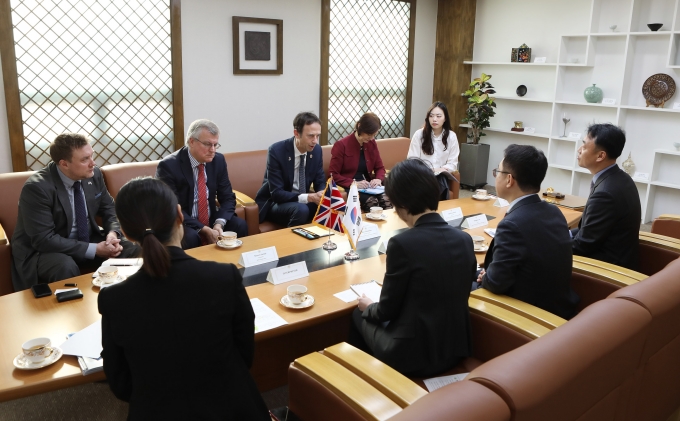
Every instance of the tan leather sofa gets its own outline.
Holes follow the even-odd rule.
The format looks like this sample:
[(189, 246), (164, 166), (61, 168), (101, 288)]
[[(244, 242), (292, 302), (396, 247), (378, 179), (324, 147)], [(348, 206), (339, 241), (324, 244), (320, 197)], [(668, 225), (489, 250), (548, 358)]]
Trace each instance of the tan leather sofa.
[(668, 214), (663, 214), (653, 221), (651, 231), (653, 233), (675, 238), (680, 240), (680, 215)]
[(10, 243), (17, 221), (19, 197), (24, 184), (33, 172), (27, 171), (25, 172), (5, 173), (0, 175), (0, 190), (2, 193), (2, 200), (0, 200), (0, 296), (14, 292), (11, 277), (11, 247)]

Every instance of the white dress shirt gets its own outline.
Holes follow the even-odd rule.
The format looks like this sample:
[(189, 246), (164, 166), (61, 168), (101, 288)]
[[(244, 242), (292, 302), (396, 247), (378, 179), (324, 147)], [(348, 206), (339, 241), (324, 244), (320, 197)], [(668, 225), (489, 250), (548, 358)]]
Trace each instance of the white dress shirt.
[(444, 151), (444, 145), (442, 141), (444, 131), (438, 136), (432, 135), (434, 151), (432, 155), (425, 154), (422, 150), (422, 137), (423, 129), (421, 128), (414, 133), (410, 145), (407, 158), (417, 157), (431, 165), (432, 169), (439, 168), (444, 168), (449, 172), (456, 171), (458, 166), (458, 158), (460, 153), (460, 149), (455, 132), (450, 131), (447, 140), (447, 147)]

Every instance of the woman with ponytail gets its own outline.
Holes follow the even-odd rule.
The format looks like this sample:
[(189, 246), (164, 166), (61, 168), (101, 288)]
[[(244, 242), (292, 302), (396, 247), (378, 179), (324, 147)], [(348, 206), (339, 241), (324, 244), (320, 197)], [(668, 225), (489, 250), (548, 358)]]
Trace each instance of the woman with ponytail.
[(206, 420), (270, 420), (267, 409), (248, 370), (252, 364), (254, 352), (254, 313), (238, 271), (234, 265), (195, 260), (182, 251), (183, 217), (174, 192), (161, 181), (153, 178), (139, 178), (128, 182), (119, 192), (115, 206), (120, 225), (127, 238), (141, 244), (143, 261), (141, 270), (124, 281), (101, 290), (98, 301), (101, 319), (104, 368), (112, 392), (120, 399), (130, 403), (128, 420), (162, 419), (167, 420), (199, 419)]

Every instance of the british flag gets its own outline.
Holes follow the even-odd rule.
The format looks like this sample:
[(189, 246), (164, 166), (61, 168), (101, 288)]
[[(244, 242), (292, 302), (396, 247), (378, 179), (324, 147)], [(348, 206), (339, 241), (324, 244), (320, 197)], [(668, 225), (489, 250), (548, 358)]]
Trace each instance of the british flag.
[(344, 232), (341, 215), (340, 217), (339, 212), (345, 212), (345, 202), (337, 186), (331, 176), (328, 181), (314, 218), (313, 223), (321, 227), (329, 228), (343, 234)]

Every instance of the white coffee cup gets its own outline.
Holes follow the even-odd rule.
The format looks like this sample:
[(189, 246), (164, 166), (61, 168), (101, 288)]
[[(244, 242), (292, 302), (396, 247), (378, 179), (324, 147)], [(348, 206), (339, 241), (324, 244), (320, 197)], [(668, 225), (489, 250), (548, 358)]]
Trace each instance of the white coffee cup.
[(218, 241), (221, 241), (223, 245), (228, 246), (232, 246), (236, 244), (237, 240), (237, 233), (232, 231), (224, 231), (220, 237), (218, 237)]
[(370, 207), (370, 213), (372, 217), (381, 217), (383, 212), (383, 208), (381, 207)]
[(486, 197), (488, 193), (487, 190), (483, 189), (477, 189), (476, 191), (476, 195), (481, 198), (485, 198)]
[(114, 266), (102, 266), (98, 271), (98, 275), (101, 281), (106, 284), (112, 282), (117, 279), (118, 275), (118, 268)]
[(51, 340), (48, 338), (41, 337), (43, 338), (35, 338), (28, 341), (22, 344), (22, 348), (23, 354), (25, 359), (33, 363), (40, 363), (53, 353), (53, 349), (51, 346)]
[(480, 236), (473, 235), (472, 237), (471, 235), (474, 244), (474, 248), (477, 250), (482, 249), (485, 245), (485, 241), (484, 237)]
[(292, 304), (300, 304), (305, 301), (307, 293), (307, 287), (303, 285), (292, 285), (287, 288), (287, 293), (289, 300)]

